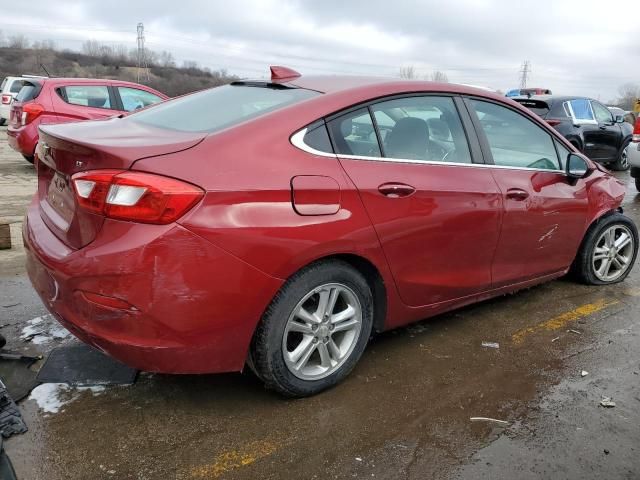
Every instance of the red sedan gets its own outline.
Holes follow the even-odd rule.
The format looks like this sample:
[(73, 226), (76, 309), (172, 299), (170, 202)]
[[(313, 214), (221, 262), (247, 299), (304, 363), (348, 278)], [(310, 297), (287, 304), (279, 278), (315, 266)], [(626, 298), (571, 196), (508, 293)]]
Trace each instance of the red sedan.
[(172, 373), (239, 372), (247, 363), (269, 387), (290, 396), (312, 395), (339, 382), (352, 370), (373, 332), (394, 328), (465, 305), (573, 273), (583, 282), (600, 285), (622, 281), (633, 267), (638, 247), (637, 228), (619, 209), (626, 188), (608, 172), (579, 153), (551, 127), (517, 103), (489, 92), (451, 84), (349, 77), (308, 77), (274, 66), (271, 81), (242, 81), (176, 99), (124, 118), (42, 127), (37, 166), (39, 186), (23, 227), (30, 279), (47, 307), (76, 337), (141, 370)]
[(73, 122), (83, 120), (102, 119), (143, 108), (167, 100), (167, 96), (147, 86), (117, 80), (72, 78), (31, 78), (27, 86), (22, 88), (12, 105), (7, 133), (9, 146), (23, 155), (26, 160), (33, 162), (36, 145), (38, 141), (38, 129), (40, 125)]

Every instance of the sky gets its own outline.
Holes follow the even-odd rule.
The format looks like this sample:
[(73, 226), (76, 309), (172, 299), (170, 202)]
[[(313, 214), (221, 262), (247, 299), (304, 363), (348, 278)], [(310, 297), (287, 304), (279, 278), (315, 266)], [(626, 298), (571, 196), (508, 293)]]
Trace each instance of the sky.
[(128, 0), (31, 0), (1, 11), (0, 28), (5, 38), (20, 32), (32, 40), (52, 39), (58, 48), (81, 49), (82, 43), (88, 39), (136, 48), (136, 23), (144, 22), (147, 49), (171, 51), (178, 61), (196, 61), (200, 66), (226, 70), (242, 77), (260, 78), (267, 75), (269, 65), (286, 65), (304, 74), (339, 74), (397, 76), (401, 67), (413, 66), (418, 77), (428, 77), (435, 69), (446, 73), (450, 81), (507, 90), (519, 87), (523, 61), (531, 62), (528, 86), (550, 88), (554, 93), (590, 96), (606, 102), (617, 97), (618, 87), (627, 82), (640, 83), (640, 2), (636, 0), (383, 0), (356, 1), (352, 0)]

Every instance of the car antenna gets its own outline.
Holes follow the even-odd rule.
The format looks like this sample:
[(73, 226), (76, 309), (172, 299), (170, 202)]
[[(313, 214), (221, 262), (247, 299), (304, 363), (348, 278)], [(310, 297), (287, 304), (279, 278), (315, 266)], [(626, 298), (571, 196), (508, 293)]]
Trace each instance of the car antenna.
[(43, 69), (47, 76), (47, 77), (51, 78), (51, 75), (50, 74), (44, 65), (45, 64), (40, 63), (41, 68)]

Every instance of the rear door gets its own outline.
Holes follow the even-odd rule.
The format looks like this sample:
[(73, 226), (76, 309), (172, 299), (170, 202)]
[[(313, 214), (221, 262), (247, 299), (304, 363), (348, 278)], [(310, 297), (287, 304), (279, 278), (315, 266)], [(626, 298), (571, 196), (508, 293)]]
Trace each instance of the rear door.
[(106, 85), (94, 84), (85, 85), (81, 84), (75, 85), (57, 85), (53, 87), (52, 98), (54, 108), (61, 122), (68, 121), (86, 120), (106, 118), (120, 113), (117, 106), (117, 101), (111, 87)]
[(355, 184), (378, 235), (403, 301), (410, 306), (428, 305), (472, 295), (491, 287), (491, 260), (497, 244), (502, 209), (500, 192), (489, 170), (474, 163), (480, 161), (480, 152), (473, 131), (470, 141), (467, 137), (455, 98), (448, 96), (415, 95), (382, 101), (331, 119), (328, 123), (334, 145), (344, 169)]
[(545, 129), (521, 113), (504, 105), (478, 99), (467, 99), (466, 103), (474, 119), (486, 159), (495, 165), (490, 169), (500, 189), (504, 214), (498, 245), (492, 269), (493, 288), (514, 284), (557, 272), (566, 268), (571, 264), (582, 238), (587, 215), (588, 199), (584, 180), (569, 181), (563, 171), (563, 164), (569, 151)]
[(583, 98), (568, 100), (567, 105), (571, 111), (574, 122), (582, 131), (584, 144), (583, 148), (583, 152), (590, 158), (597, 161), (601, 161), (607, 158), (606, 150), (604, 147), (605, 139), (607, 135), (605, 131), (599, 127), (598, 120), (597, 122), (590, 100)]
[(618, 156), (618, 151), (621, 146), (622, 140), (622, 132), (619, 124), (615, 122), (612, 112), (603, 105), (596, 101), (591, 100), (591, 103), (600, 133), (600, 148), (602, 159), (607, 159), (614, 162)]

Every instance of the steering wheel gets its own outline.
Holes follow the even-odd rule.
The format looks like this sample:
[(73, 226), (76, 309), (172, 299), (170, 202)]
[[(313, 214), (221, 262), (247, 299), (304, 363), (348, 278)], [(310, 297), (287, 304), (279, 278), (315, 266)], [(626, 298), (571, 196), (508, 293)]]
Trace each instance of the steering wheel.
[(448, 151), (440, 145), (432, 141), (430, 141), (428, 145), (428, 152), (431, 160), (438, 159), (436, 160), (442, 161), (446, 159), (450, 152)]

